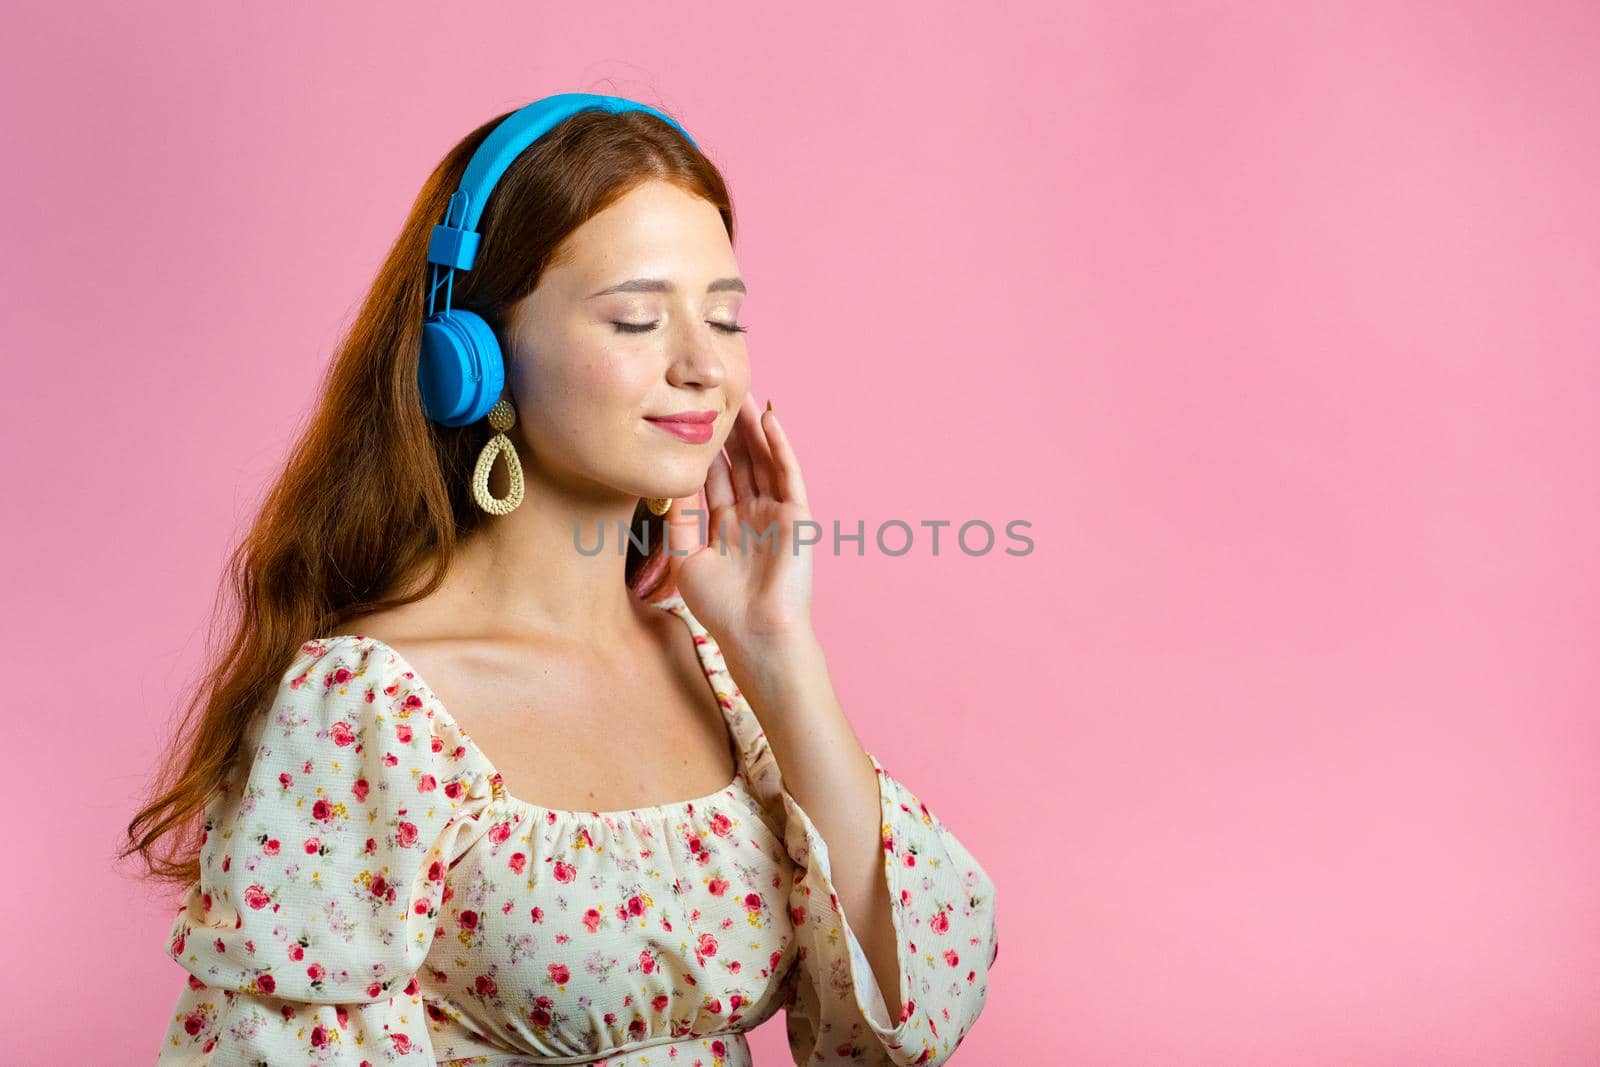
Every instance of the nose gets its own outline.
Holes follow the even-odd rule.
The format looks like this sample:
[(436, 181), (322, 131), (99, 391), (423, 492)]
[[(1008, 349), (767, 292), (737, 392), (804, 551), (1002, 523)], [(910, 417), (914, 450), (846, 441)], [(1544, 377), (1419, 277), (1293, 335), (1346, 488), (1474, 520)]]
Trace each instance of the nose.
[(724, 359), (715, 339), (706, 332), (713, 328), (691, 320), (674, 340), (673, 356), (668, 369), (668, 379), (673, 385), (711, 387), (721, 385), (726, 375)]

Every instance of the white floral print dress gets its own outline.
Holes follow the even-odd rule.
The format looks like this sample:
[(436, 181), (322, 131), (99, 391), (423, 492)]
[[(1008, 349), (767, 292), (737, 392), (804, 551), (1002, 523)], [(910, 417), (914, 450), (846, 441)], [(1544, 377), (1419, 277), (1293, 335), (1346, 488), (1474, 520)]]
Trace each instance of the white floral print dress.
[(432, 1064), (750, 1067), (747, 1032), (782, 1009), (794, 1064), (931, 1065), (947, 1062), (980, 1015), (997, 946), (994, 884), (972, 854), (909, 789), (879, 765), (884, 871), (893, 905), (903, 1011), (893, 1020), (833, 889), (825, 840), (781, 783), (777, 762), (712, 638), (676, 594), (654, 603), (684, 619), (724, 712), (736, 754), (736, 778), (714, 794), (651, 808), (606, 812), (554, 811), (506, 795), (499, 773), (399, 653), (376, 638), (352, 634), (307, 641), (247, 734), (239, 768), (206, 808), (200, 879), (189, 890), (172, 925), (167, 952), (187, 972), (156, 1063), (171, 1066)]

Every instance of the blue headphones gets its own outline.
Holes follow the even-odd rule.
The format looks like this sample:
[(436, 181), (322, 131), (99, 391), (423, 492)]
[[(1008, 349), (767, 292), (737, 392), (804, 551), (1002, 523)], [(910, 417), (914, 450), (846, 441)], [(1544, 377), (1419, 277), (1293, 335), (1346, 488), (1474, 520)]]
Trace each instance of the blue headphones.
[[(497, 181), (524, 150), (561, 121), (583, 110), (603, 110), (614, 113), (640, 109), (664, 120), (695, 144), (679, 123), (657, 109), (626, 98), (584, 93), (564, 93), (541, 98), (508, 115), (485, 139), (466, 166), (459, 189), (450, 198), (443, 223), (434, 226), (427, 254), (431, 275), (418, 374), (423, 406), (429, 419), (447, 426), (464, 426), (486, 416), (505, 385), (503, 354), (491, 326), (473, 311), (451, 308), (454, 271), (472, 269), (481, 237), (476, 231), (486, 202)], [(444, 308), (435, 312), (435, 298), (441, 285), (445, 286)]]

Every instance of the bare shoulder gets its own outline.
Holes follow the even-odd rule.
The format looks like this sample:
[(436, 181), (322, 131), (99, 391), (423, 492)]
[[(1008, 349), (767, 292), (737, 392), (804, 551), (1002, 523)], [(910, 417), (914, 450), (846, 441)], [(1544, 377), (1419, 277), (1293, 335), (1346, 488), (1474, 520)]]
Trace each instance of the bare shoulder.
[(511, 795), (540, 805), (569, 810), (616, 810), (653, 804), (665, 797), (704, 795), (728, 780), (732, 760), (721, 710), (703, 672), (693, 634), (681, 619), (666, 610), (641, 603), (638, 629), (625, 644), (610, 649), (556, 636), (453, 634), (440, 629), (439, 619), (401, 608), (353, 618), (342, 631), (378, 640), (395, 651), (500, 772)]
[(415, 672), (451, 714), (472, 734), (475, 726), (491, 727), (502, 714), (515, 714), (523, 720), (542, 703), (559, 704), (562, 696), (571, 698), (574, 675), (571, 651), (559, 642), (522, 636), (516, 639), (453, 631), (441, 626), (437, 619), (401, 608), (351, 619), (344, 630), (386, 644)]

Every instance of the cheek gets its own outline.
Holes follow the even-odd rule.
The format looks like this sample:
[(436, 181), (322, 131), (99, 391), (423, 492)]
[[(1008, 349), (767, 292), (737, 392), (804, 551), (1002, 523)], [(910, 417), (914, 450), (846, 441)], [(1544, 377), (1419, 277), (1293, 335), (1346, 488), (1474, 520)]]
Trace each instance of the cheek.
[(594, 405), (607, 406), (643, 407), (648, 400), (654, 377), (651, 370), (636, 356), (601, 349), (574, 366), (568, 386)]
[(725, 373), (723, 388), (729, 403), (735, 410), (742, 403), (750, 388), (751, 378), (749, 358), (741, 354), (738, 358), (729, 358), (724, 365)]
[[(630, 359), (623, 353), (592, 345), (581, 349), (575, 345), (564, 350), (560, 359), (540, 359), (534, 354), (518, 360), (514, 392), (527, 403), (558, 418), (557, 412), (592, 413), (596, 408), (614, 406), (646, 391), (648, 381), (637, 358)], [(547, 351), (560, 351), (552, 345)]]

